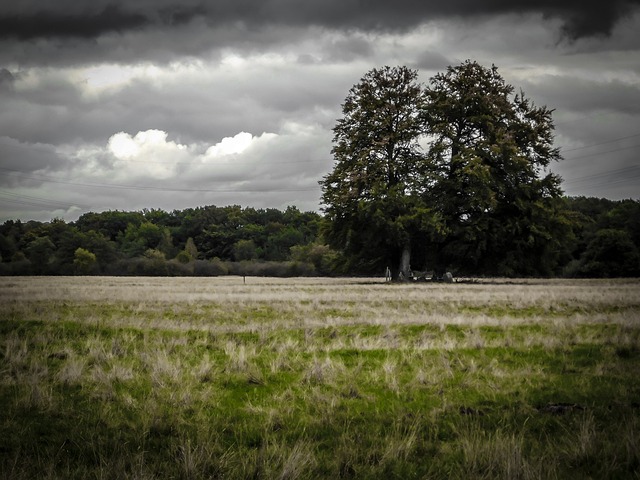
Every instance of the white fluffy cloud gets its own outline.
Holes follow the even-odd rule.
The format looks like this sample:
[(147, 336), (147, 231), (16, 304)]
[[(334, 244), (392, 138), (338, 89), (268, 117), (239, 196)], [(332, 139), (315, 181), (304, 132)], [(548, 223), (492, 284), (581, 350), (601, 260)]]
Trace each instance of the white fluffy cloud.
[(139, 132), (134, 136), (124, 132), (119, 132), (110, 138), (107, 145), (107, 150), (116, 159), (113, 163), (114, 176), (122, 179), (146, 177), (152, 179), (166, 179), (174, 176), (177, 165), (181, 162), (190, 161), (191, 155), (188, 147), (173, 141), (167, 141), (167, 133), (160, 130), (148, 130)]
[(125, 132), (120, 132), (113, 135), (108, 140), (105, 153), (110, 154), (114, 160), (111, 164), (112, 173), (120, 178), (173, 179), (180, 182), (180, 175), (188, 176), (190, 171), (201, 170), (203, 166), (211, 168), (218, 166), (241, 165), (249, 161), (256, 161), (255, 149), (264, 149), (266, 145), (279, 137), (275, 133), (263, 133), (259, 137), (247, 132), (240, 132), (232, 137), (225, 137), (215, 144), (203, 148), (197, 144), (187, 145), (168, 139), (168, 133), (161, 130), (151, 129), (132, 135)]

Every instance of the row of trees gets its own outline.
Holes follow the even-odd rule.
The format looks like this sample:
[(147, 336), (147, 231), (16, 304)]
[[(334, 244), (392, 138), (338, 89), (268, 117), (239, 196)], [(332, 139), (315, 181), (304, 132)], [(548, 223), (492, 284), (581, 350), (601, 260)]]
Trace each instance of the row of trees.
[(558, 273), (571, 277), (640, 277), (640, 202), (632, 200), (614, 201), (603, 199), (579, 197), (565, 199), (572, 227), (571, 235), (567, 239), (567, 249), (571, 254), (568, 261)]
[(68, 223), (58, 219), (48, 223), (7, 221), (0, 228), (0, 254), (2, 258), (2, 274), (66, 274), (217, 275), (229, 273), (242, 274), (281, 275), (329, 274), (332, 253), (326, 246), (316, 244), (321, 218), (317, 213), (300, 211), (292, 206), (284, 211), (274, 209), (257, 210), (252, 208), (207, 206), (179, 211), (147, 210), (136, 212), (111, 211), (84, 214), (76, 222)]
[[(0, 225), (0, 274), (73, 275), (101, 274), (124, 275), (223, 275), (227, 274), (271, 276), (381, 274), (386, 266), (381, 262), (363, 261), (364, 253), (333, 250), (322, 233), (331, 229), (326, 219), (315, 213), (290, 208), (283, 212), (275, 209), (257, 210), (250, 208), (209, 206), (179, 211), (146, 210), (139, 212), (111, 211), (85, 214), (72, 224), (57, 219), (47, 223), (10, 221)], [(568, 222), (570, 232), (557, 247), (559, 253), (551, 259), (542, 257), (532, 258), (511, 254), (507, 271), (493, 271), (499, 275), (542, 275), (532, 264), (543, 266), (545, 275), (581, 276), (585, 277), (640, 276), (640, 202), (632, 200), (618, 201), (580, 197), (559, 199)], [(475, 266), (460, 258), (455, 260), (455, 274), (486, 275), (483, 261)]]

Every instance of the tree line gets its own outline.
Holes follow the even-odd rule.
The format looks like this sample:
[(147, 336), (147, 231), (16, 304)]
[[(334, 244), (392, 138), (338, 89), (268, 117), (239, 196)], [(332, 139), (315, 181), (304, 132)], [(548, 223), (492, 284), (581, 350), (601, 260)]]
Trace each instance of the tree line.
[[(181, 210), (110, 211), (84, 214), (77, 221), (68, 223), (60, 219), (45, 222), (10, 220), (0, 225), (0, 275), (126, 275), (199, 276), (238, 275), (280, 276), (383, 275), (384, 263), (363, 262), (361, 256), (330, 248), (326, 243), (327, 219), (316, 212), (301, 212), (292, 206), (285, 210), (206, 206)], [(526, 275), (595, 277), (640, 276), (640, 202), (633, 200), (616, 201), (583, 197), (564, 197), (560, 200), (567, 213), (570, 231), (552, 259), (513, 256), (506, 269), (489, 272), (496, 275), (517, 276)], [(452, 272), (457, 275), (488, 275), (483, 267), (475, 267), (461, 259)]]
[(228, 274), (285, 276), (298, 275), (322, 275), (330, 273), (329, 266), (330, 253), (325, 246), (317, 244), (321, 217), (315, 212), (301, 212), (293, 206), (285, 210), (244, 208), (237, 206), (206, 206), (168, 212), (161, 210), (91, 212), (83, 215), (75, 222), (67, 223), (59, 219), (44, 223), (34, 222), (6, 221), (0, 229), (1, 272), (5, 274), (64, 275), (221, 275)]

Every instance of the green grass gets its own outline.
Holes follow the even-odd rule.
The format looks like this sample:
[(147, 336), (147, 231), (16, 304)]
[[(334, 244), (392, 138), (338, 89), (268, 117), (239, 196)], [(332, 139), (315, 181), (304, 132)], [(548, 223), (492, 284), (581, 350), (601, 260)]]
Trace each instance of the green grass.
[(640, 478), (640, 309), (639, 282), (552, 282), (518, 286), (503, 284), (434, 286), (427, 284), (402, 286), (343, 280), (247, 280), (248, 285), (226, 284), (221, 280), (143, 279), (89, 279), (31, 279), (0, 279), (13, 292), (0, 303), (0, 477), (10, 479), (45, 478), (266, 478), (532, 478)]

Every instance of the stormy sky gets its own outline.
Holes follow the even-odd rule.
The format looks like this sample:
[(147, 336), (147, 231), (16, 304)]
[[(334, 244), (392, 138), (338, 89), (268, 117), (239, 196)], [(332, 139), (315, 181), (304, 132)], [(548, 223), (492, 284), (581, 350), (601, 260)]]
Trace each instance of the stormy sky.
[(563, 177), (565, 194), (617, 199), (640, 197), (640, 0), (528, 0), (524, 1), (418, 0), (96, 0), (89, 2), (79, 0), (21, 0), (0, 5), (0, 219), (73, 220), (86, 211), (161, 209), (169, 210), (216, 204), (318, 210), (320, 198), (319, 180), (332, 169), (332, 130), (349, 89), (372, 67), (403, 65), (419, 70), (421, 82), (469, 58), (489, 67), (494, 63), (507, 81), (538, 104), (555, 109), (556, 141), (565, 159), (551, 167)]

